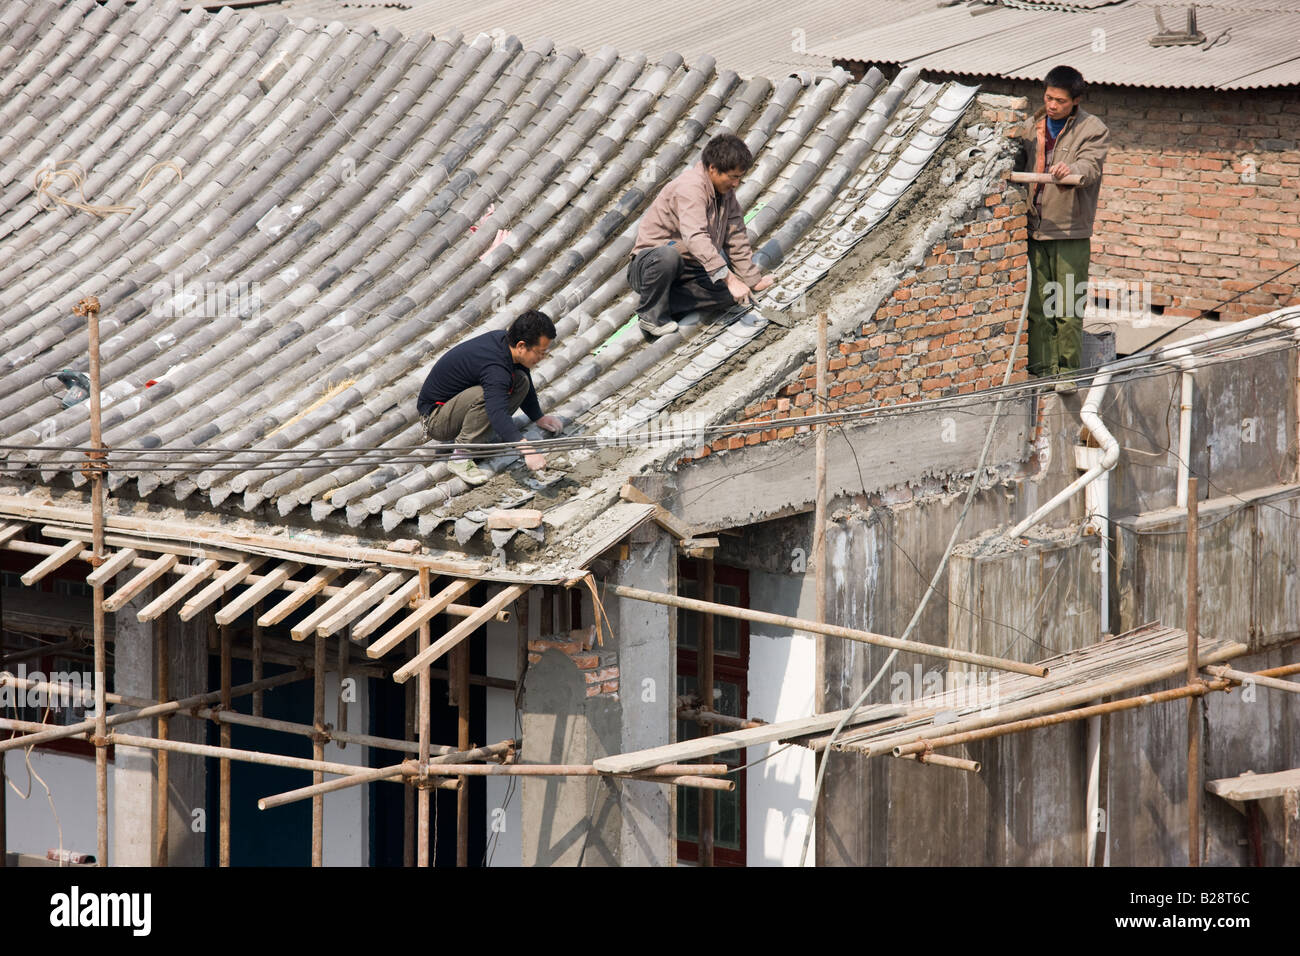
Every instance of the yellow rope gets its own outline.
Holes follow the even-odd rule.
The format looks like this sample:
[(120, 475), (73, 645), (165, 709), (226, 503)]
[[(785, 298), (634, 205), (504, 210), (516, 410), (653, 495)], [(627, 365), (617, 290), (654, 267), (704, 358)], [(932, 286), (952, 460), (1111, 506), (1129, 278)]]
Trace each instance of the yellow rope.
[(596, 615), (597, 641), (598, 645), (603, 647), (603, 629), (601, 623), (604, 619), (604, 625), (608, 627), (613, 638), (614, 630), (609, 620), (595, 585), (593, 573), (589, 572), (582, 578), (591, 592)]

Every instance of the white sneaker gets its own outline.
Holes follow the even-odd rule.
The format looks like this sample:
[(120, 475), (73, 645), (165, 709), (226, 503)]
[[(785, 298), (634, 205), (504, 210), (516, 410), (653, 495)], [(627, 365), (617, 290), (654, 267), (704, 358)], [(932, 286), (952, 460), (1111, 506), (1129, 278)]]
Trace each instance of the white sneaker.
[(447, 462), (448, 469), (453, 475), (460, 478), (467, 484), (471, 486), (478, 486), (487, 482), (490, 476), (479, 468), (474, 460), (469, 458), (453, 459)]

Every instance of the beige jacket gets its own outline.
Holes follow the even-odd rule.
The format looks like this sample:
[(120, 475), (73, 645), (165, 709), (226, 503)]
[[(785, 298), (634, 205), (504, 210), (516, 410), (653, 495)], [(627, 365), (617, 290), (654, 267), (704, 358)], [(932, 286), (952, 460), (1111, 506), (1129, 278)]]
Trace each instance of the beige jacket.
[(714, 187), (701, 160), (665, 186), (655, 198), (639, 223), (632, 254), (676, 242), (684, 254), (701, 265), (710, 276), (724, 272), (729, 256), (731, 269), (751, 288), (761, 279), (761, 272), (754, 264), (741, 209), (733, 191), (720, 195)]
[[(1044, 173), (1055, 163), (1065, 163), (1073, 173), (1082, 176), (1080, 186), (1059, 186), (1052, 184), (1033, 184), (1029, 185), (1029, 230), (1031, 237), (1041, 240), (1088, 238), (1092, 235), (1104, 165), (1109, 143), (1109, 131), (1101, 120), (1078, 107), (1069, 118), (1056, 140), (1050, 165), (1044, 162), (1043, 150), (1046, 119), (1045, 110), (1040, 108), (1020, 131), (1021, 150), (1016, 169)], [(1041, 216), (1036, 206), (1036, 199), (1041, 199)]]

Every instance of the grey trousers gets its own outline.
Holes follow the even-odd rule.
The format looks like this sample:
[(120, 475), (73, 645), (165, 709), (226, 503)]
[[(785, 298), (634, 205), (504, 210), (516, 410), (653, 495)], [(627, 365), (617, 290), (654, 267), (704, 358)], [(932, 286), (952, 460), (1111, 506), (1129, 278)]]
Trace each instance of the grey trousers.
[[(458, 445), (484, 443), (493, 429), (486, 410), (484, 393), (481, 386), (474, 386), (459, 393), (443, 404), (435, 406), (424, 419), (423, 430), (425, 441), (452, 442)], [(524, 372), (516, 368), (508, 403), (511, 414), (519, 409), (528, 393), (529, 379)]]
[(674, 317), (705, 307), (735, 305), (735, 300), (723, 282), (714, 282), (695, 260), (682, 255), (676, 245), (643, 250), (632, 259), (627, 271), (628, 285), (640, 296), (637, 311), (638, 317), (644, 324), (661, 325)]

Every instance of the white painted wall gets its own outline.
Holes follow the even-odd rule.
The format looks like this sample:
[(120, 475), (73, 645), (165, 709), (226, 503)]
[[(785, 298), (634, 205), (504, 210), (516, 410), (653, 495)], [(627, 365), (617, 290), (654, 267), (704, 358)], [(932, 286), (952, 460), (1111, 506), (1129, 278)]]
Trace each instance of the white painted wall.
[[(797, 745), (747, 770), (747, 865), (752, 866), (797, 866), (809, 821), (816, 769), (814, 753)], [(748, 716), (770, 722), (810, 716), (814, 711), (816, 640), (811, 636), (792, 633), (789, 629), (751, 623)], [(779, 575), (750, 571), (750, 607), (794, 616), (811, 617), (814, 592), (814, 576)], [(748, 748), (746, 761), (753, 762), (783, 749), (781, 743)], [(810, 848), (808, 865), (813, 865), (814, 854)]]
[[(90, 854), (96, 853), (97, 833), (95, 790), (95, 768), (94, 759), (36, 749), (30, 754), (30, 787), (26, 755), (20, 751), (4, 752), (6, 779), (13, 784), (7, 794), (7, 835), (9, 852), (44, 855), (47, 849), (59, 847), (62, 828), (62, 847)], [(369, 834), (367, 788), (363, 786), (325, 794), (324, 861), (326, 866), (366, 866)], [(339, 705), (348, 707), (348, 730), (365, 732), (368, 719), (365, 678), (356, 679), (356, 702), (342, 705), (337, 674), (328, 675), (326, 693), (326, 721), (338, 728)], [(343, 748), (333, 741), (325, 745), (324, 760), (361, 766), (364, 762), (364, 748), (352, 743)], [(114, 806), (115, 774), (111, 763), (108, 779), (109, 814), (109, 864), (114, 860), (114, 828), (111, 818)], [(292, 744), (304, 738), (286, 736), (286, 752), (299, 752)], [(398, 760), (399, 754), (385, 751), (385, 759)], [(49, 786), (50, 798), (37, 776)], [(215, 813), (207, 822), (215, 827)]]
[[(368, 841), (369, 831), (368, 784), (329, 793), (324, 796), (324, 866), (365, 867), (369, 861)], [(369, 717), (367, 702), (367, 680), (356, 676), (353, 690), (354, 702), (346, 703), (342, 700), (338, 673), (328, 673), (326, 683), (325, 721), (336, 728), (340, 727), (339, 708), (347, 708), (347, 729), (352, 732), (367, 732)], [(366, 749), (354, 743), (342, 747), (334, 740), (324, 746), (324, 760), (364, 767)], [(381, 751), (381, 761), (397, 762), (403, 755), (392, 751)], [(377, 786), (397, 786), (393, 784), (382, 783)], [(327, 774), (326, 781), (337, 778)]]
[[(48, 849), (63, 848), (94, 855), (97, 847), (97, 829), (94, 758), (75, 756), (54, 752), (35, 750), (29, 756), (22, 751), (8, 751), (3, 754), (7, 793), (7, 848), (10, 853), (28, 853), (43, 857)], [(113, 799), (114, 778), (110, 765), (108, 788), (110, 813)], [(113, 828), (110, 824), (108, 836), (110, 862), (113, 855)], [(40, 779), (48, 786), (50, 798)], [(29, 782), (29, 761), (32, 774)]]
[[(486, 780), (486, 827), (490, 865), (494, 867), (518, 867), (522, 865), (522, 778), (515, 778), (515, 786), (510, 788), (511, 778), (489, 776)], [(514, 620), (507, 624), (492, 622), (487, 627), (486, 675), (512, 680), (516, 679), (518, 630)], [(515, 737), (519, 732), (515, 719), (514, 694), (504, 689), (486, 688), (486, 744)], [(529, 591), (529, 598), (535, 602), (535, 596)]]

